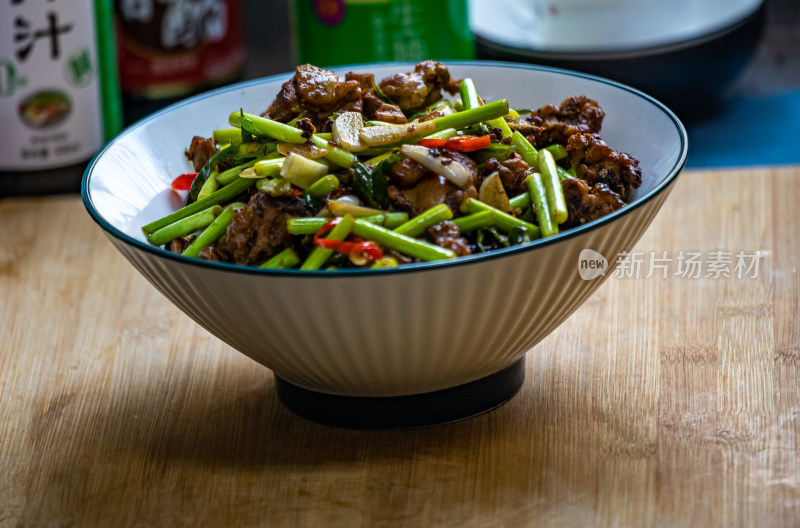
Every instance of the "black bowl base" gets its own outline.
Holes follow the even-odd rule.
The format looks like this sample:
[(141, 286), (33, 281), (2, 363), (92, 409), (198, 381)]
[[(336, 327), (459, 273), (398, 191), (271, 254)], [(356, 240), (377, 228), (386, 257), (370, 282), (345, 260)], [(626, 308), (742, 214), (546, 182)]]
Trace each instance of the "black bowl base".
[(275, 375), (277, 393), (280, 400), (289, 410), (303, 417), (322, 424), (347, 428), (378, 430), (393, 430), (425, 427), (453, 422), (483, 413), (501, 405), (513, 397), (525, 381), (524, 356), (511, 365), (491, 375), (459, 386), (432, 392), (406, 396), (386, 397), (355, 397), (326, 394), (299, 387)]

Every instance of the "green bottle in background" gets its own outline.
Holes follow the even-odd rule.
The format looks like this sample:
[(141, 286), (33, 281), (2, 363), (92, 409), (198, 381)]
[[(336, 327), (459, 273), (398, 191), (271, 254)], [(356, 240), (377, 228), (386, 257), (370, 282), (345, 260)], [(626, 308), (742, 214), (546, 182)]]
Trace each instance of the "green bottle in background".
[(310, 63), (321, 67), (352, 63), (395, 61), (418, 61), (426, 59), (471, 59), (475, 57), (474, 39), (469, 27), (467, 0), (293, 0), (293, 22), (296, 63)]

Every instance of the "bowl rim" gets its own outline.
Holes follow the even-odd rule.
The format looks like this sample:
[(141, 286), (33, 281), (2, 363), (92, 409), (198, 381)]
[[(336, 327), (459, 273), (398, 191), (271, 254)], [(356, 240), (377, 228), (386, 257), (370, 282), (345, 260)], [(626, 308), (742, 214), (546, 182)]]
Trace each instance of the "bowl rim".
[[(349, 268), (333, 270), (269, 269), (199, 259), (172, 253), (161, 247), (151, 245), (136, 239), (120, 230), (100, 215), (93, 203), (89, 190), (89, 183), (98, 160), (119, 141), (135, 129), (177, 108), (223, 93), (290, 78), (294, 72), (282, 73), (232, 84), (202, 93), (170, 105), (133, 123), (102, 148), (91, 160), (84, 172), (81, 184), (81, 199), (90, 216), (107, 234), (128, 245), (145, 252), (180, 264), (196, 266), (213, 270), (258, 275), (286, 277), (344, 277), (381, 275), (401, 273), (405, 274), (480, 263), (550, 246), (608, 224), (642, 206), (670, 187), (685, 166), (688, 154), (688, 137), (686, 129), (677, 116), (659, 100), (637, 89), (622, 83), (601, 77), (561, 68), (503, 61), (465, 60), (444, 60), (448, 66), (488, 66), (513, 69), (524, 69), (559, 74), (586, 79), (615, 87), (647, 101), (664, 113), (671, 121), (677, 130), (680, 142), (678, 157), (666, 176), (649, 192), (632, 203), (610, 214), (593, 221), (546, 238), (541, 238), (515, 246), (496, 249), (489, 252), (449, 259), (416, 263), (384, 268)], [(340, 71), (348, 69), (393, 66), (413, 66), (415, 61), (403, 62), (375, 62), (330, 66), (331, 71)]]

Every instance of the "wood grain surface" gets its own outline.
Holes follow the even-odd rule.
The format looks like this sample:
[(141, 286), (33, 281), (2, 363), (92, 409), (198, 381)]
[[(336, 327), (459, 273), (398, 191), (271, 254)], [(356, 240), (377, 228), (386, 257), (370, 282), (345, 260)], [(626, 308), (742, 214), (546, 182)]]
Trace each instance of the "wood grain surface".
[[(659, 271), (647, 279), (647, 253), (640, 278), (611, 278), (563, 325), (528, 354), (526, 383), (519, 395), (497, 410), (456, 424), (405, 432), (364, 432), (325, 427), (294, 416), (276, 400), (271, 372), (213, 338), (165, 300), (116, 253), (75, 196), (0, 201), (0, 526), (337, 526), (484, 527), (533, 526), (800, 526), (800, 244), (800, 167), (766, 170), (686, 173), (636, 250), (673, 258), (665, 279)], [(763, 251), (757, 276), (684, 278), (676, 275), (679, 252), (701, 252), (706, 266), (713, 251), (748, 254)]]

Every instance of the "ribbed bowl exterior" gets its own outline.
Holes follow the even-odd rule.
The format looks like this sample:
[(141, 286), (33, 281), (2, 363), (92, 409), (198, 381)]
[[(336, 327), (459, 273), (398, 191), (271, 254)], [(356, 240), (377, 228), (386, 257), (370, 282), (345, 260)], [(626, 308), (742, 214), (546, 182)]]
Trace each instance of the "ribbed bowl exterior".
[(530, 249), (448, 266), (364, 276), (357, 275), (302, 277), (251, 274), (203, 267), (143, 251), (114, 236), (108, 236), (121, 253), (167, 298), (214, 335), (295, 385), (325, 393), (355, 396), (390, 396), (416, 394), (455, 386), (487, 376), (514, 362), (557, 327), (585, 301), (610, 274), (586, 281), (578, 273), (579, 253), (589, 247), (606, 257), (613, 267), (617, 254), (633, 248), (667, 197), (671, 184), (645, 203), (614, 220), (557, 241)]
[[(518, 64), (464, 61), (449, 64), (454, 78), (472, 78), (486, 100), (508, 99), (513, 108), (537, 108), (580, 93), (595, 99), (606, 112), (601, 135), (613, 148), (633, 154), (641, 162), (642, 186), (633, 192), (629, 206), (591, 223), (533, 243), (445, 263), (421, 264), (397, 269), (332, 271), (264, 270), (184, 258), (148, 244), (141, 227), (179, 208), (181, 202), (170, 189), (172, 178), (186, 170), (185, 146), (192, 135), (226, 127), (231, 108), (260, 109), (273, 98), (290, 74), (232, 85), (181, 102), (145, 118), (111, 141), (87, 168), (81, 191), (88, 211), (123, 255), (166, 297), (210, 332), (294, 385), (323, 393), (354, 396), (394, 396), (418, 394), (457, 386), (492, 374), (516, 361), (568, 317), (605, 279), (582, 280), (578, 269), (580, 251), (592, 248), (613, 264), (620, 252), (632, 249), (661, 206), (687, 157), (686, 130), (671, 111), (645, 94), (618, 83), (574, 72)], [(410, 63), (342, 66), (339, 70), (369, 72), (380, 78), (414, 68)]]

